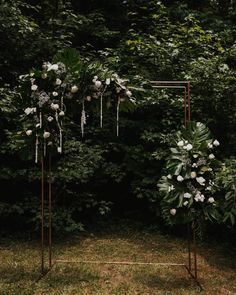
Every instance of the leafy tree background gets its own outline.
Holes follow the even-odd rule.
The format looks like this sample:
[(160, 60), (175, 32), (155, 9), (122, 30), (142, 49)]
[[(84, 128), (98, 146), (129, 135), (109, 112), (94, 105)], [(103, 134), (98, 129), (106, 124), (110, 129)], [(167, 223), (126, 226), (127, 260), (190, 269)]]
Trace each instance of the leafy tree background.
[(234, 223), (236, 214), (235, 182), (232, 178), (235, 174), (236, 126), (236, 1), (191, 0), (175, 1), (114, 0), (110, 1), (101, 0), (81, 1), (70, 0), (38, 1), (2, 0), (0, 4), (0, 147), (0, 217), (2, 226), (20, 227), (26, 223), (30, 229), (37, 229), (39, 218), (39, 169), (33, 164), (32, 157), (33, 151), (22, 149), (22, 138), (16, 133), (23, 129), (19, 117), (21, 111), (18, 84), (20, 75), (28, 72), (31, 68), (40, 66), (43, 61), (50, 61), (57, 52), (69, 48), (76, 48), (82, 61), (101, 63), (130, 80), (130, 84), (139, 87), (144, 87), (145, 91), (134, 91), (137, 101), (137, 107), (133, 113), (121, 115), (121, 135), (117, 139), (115, 135), (115, 113), (106, 112), (102, 131), (99, 127), (99, 114), (95, 111), (91, 111), (89, 123), (86, 129), (86, 137), (82, 140), (78, 126), (72, 123), (67, 130), (65, 152), (62, 158), (55, 158), (53, 167), (54, 225), (56, 230), (70, 232), (83, 229), (83, 224), (101, 214), (126, 214), (131, 211), (140, 216), (160, 216), (160, 198), (156, 185), (161, 175), (163, 166), (169, 151), (170, 138), (183, 122), (183, 102), (181, 96), (174, 91), (154, 91), (149, 88), (149, 80), (190, 80), (192, 85), (191, 92), (193, 119), (207, 124), (221, 144), (219, 158), (226, 163), (226, 169), (218, 175), (219, 193), (222, 199), (222, 219), (218, 222), (224, 222), (227, 226)]

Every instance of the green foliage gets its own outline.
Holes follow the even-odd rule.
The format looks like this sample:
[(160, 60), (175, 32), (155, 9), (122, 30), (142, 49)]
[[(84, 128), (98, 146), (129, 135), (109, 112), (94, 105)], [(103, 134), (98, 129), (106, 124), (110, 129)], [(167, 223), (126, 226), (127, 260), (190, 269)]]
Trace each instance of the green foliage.
[(219, 214), (216, 208), (219, 206), (218, 201), (211, 196), (215, 189), (214, 179), (216, 170), (220, 168), (220, 163), (214, 158), (213, 149), (219, 145), (219, 141), (210, 139), (210, 133), (207, 127), (203, 124), (199, 122), (196, 123), (192, 122), (188, 126), (177, 133), (174, 142), (176, 147), (171, 147), (171, 154), (168, 158), (166, 166), (166, 172), (167, 176), (163, 176), (158, 183), (159, 190), (163, 198), (161, 201), (163, 216), (167, 223), (172, 225), (178, 223), (188, 223), (195, 220), (219, 220)]
[(235, 225), (236, 219), (236, 171), (235, 166), (236, 168), (236, 163), (235, 159), (228, 159), (225, 163), (224, 169), (218, 173), (216, 179), (218, 188), (218, 192), (217, 192), (221, 198), (220, 206), (222, 213), (223, 219), (222, 217), (222, 222), (231, 225)]

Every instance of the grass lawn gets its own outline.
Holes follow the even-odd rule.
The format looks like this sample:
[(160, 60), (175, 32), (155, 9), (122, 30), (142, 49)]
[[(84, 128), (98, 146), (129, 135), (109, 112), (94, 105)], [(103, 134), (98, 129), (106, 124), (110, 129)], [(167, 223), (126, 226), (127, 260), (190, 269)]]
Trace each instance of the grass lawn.
[[(59, 263), (55, 264), (51, 272), (43, 279), (36, 283), (39, 273), (40, 260), (39, 255), (39, 243), (35, 241), (13, 241), (3, 242), (3, 247), (8, 243), (9, 248), (2, 248), (0, 252), (0, 295), (38, 295), (42, 294), (59, 295), (91, 295), (129, 295), (168, 294), (172, 295), (183, 294), (189, 295), (194, 294), (199, 294), (199, 290), (189, 276), (184, 268), (179, 266), (127, 265), (91, 264), (74, 264)], [(54, 259), (89, 260), (154, 262), (168, 262), (181, 263), (187, 261), (187, 245), (185, 240), (169, 236), (153, 230), (148, 230), (143, 227), (123, 226), (119, 224), (98, 232), (86, 233), (61, 240), (54, 240)], [(236, 294), (236, 253), (227, 246), (208, 242), (208, 244), (202, 244), (198, 246), (199, 254), (199, 278), (204, 288), (203, 294), (218, 294), (227, 295)]]

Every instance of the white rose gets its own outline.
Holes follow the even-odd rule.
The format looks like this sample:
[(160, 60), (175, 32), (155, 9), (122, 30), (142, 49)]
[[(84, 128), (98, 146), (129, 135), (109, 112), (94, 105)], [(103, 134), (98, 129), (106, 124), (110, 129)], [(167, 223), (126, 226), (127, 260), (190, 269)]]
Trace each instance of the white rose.
[(27, 136), (31, 136), (32, 134), (32, 130), (27, 130), (26, 133)]
[(214, 154), (210, 154), (209, 157), (209, 159), (214, 159), (215, 158)]
[(55, 82), (56, 85), (61, 85), (62, 82), (58, 77)]
[(129, 98), (130, 97), (132, 96), (132, 92), (128, 90), (127, 89), (126, 94)]
[(178, 175), (177, 180), (177, 181), (181, 182), (185, 179), (180, 175)]
[(176, 215), (177, 210), (173, 208), (173, 209), (170, 210), (170, 214), (174, 216), (175, 215)]
[(211, 196), (208, 200), (209, 203), (214, 203), (215, 201), (216, 200), (212, 197)]
[(215, 146), (219, 146), (220, 144), (218, 140), (214, 140), (213, 145)]
[(194, 147), (190, 144), (186, 144), (188, 145), (186, 147), (187, 151), (189, 151)]
[(51, 94), (55, 97), (58, 96), (58, 92), (55, 91)]
[(168, 179), (172, 179), (172, 175), (170, 174), (168, 174), (167, 177)]
[(71, 87), (71, 93), (76, 93), (78, 91), (78, 87), (75, 85)]
[(59, 116), (63, 117), (65, 115), (64, 111), (60, 111), (59, 114)]
[(201, 198), (201, 195), (199, 193), (197, 194), (196, 194), (194, 199), (197, 203)]
[(51, 64), (53, 65), (49, 64), (47, 71), (51, 71), (52, 70), (57, 71), (59, 67), (58, 66), (57, 64)]
[(206, 197), (202, 194), (199, 199), (200, 199), (201, 202), (204, 202), (205, 198)]
[(48, 122), (52, 122), (54, 120), (52, 116), (50, 116), (47, 118)]
[(207, 144), (209, 145), (207, 145), (209, 149), (212, 149), (213, 147), (214, 146), (210, 143)]
[(187, 146), (184, 145), (183, 148), (185, 151), (187, 148)]
[(184, 145), (184, 141), (182, 140), (177, 143), (177, 144), (179, 147), (183, 147)]
[(196, 154), (194, 154), (193, 157), (196, 158), (199, 156)]
[(105, 82), (106, 85), (110, 85), (111, 79), (109, 78), (107, 78)]
[(184, 193), (184, 198), (187, 198), (188, 199), (192, 197), (193, 196), (189, 193)]
[(59, 105), (57, 104), (52, 103), (51, 105), (51, 109), (55, 110), (55, 111), (59, 109)]
[(38, 86), (34, 84), (34, 85), (31, 86), (31, 90), (34, 91), (36, 91), (38, 88)]
[(207, 181), (202, 177), (197, 177), (196, 179), (199, 184), (203, 186), (205, 185), (205, 181)]
[(185, 206), (189, 205), (188, 204), (188, 201), (186, 201), (182, 204)]
[(98, 89), (99, 88), (102, 86), (102, 82), (98, 80), (95, 81), (95, 85)]
[(195, 171), (191, 172), (191, 178), (196, 178), (197, 175)]
[(91, 101), (91, 96), (87, 96), (86, 99), (87, 101)]
[(44, 138), (46, 139), (50, 137), (50, 132), (45, 131), (43, 135)]
[(93, 81), (95, 82), (98, 78), (98, 76), (94, 76)]
[(28, 115), (32, 112), (32, 108), (28, 108), (30, 107), (26, 108), (24, 112), (25, 112), (26, 115)]

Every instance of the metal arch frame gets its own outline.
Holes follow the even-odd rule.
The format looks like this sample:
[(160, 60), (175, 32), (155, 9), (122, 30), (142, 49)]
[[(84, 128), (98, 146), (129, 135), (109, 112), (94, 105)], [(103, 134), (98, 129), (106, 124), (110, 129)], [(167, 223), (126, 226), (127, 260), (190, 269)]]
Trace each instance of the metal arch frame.
[[(45, 267), (45, 213), (44, 209), (45, 203), (45, 160), (43, 155), (41, 161), (41, 274), (37, 281), (41, 280), (44, 277), (50, 272), (55, 264), (62, 263), (75, 264), (73, 263), (88, 264), (103, 264), (126, 265), (137, 265), (141, 266), (145, 265), (174, 266), (180, 266), (185, 268), (191, 277), (195, 282), (202, 292), (203, 288), (198, 280), (197, 255), (196, 238), (196, 231), (195, 222), (192, 223), (192, 225), (188, 224), (188, 263), (148, 263), (144, 262), (118, 261), (84, 261), (62, 260), (59, 259), (52, 261), (52, 171), (51, 167), (52, 165), (51, 156), (49, 153), (48, 160), (48, 246), (48, 268)], [(184, 125), (186, 129), (187, 125), (191, 120), (190, 88), (190, 81), (151, 81), (152, 87), (156, 89), (182, 89), (184, 98)], [(194, 261), (192, 264), (192, 258)]]

